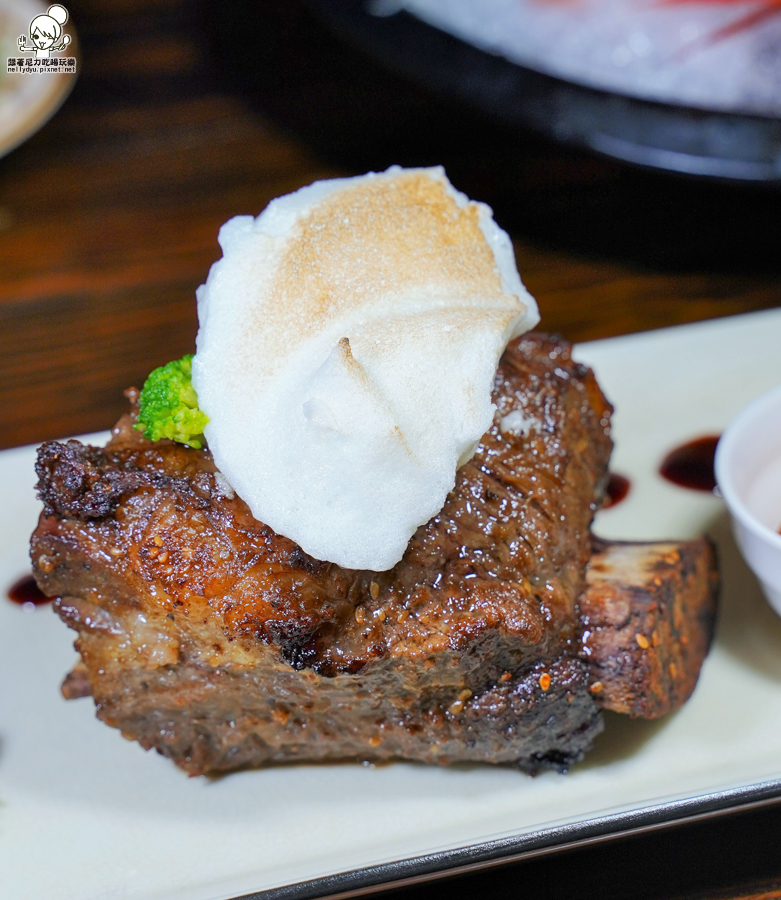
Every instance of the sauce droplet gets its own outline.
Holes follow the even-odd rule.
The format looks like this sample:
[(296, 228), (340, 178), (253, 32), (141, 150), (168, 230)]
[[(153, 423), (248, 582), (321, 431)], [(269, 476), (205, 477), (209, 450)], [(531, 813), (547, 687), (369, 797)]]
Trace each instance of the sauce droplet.
[(38, 605), (49, 603), (53, 598), (48, 597), (41, 592), (36, 583), (33, 575), (26, 575), (21, 578), (12, 585), (8, 591), (8, 598), (14, 602), (23, 605), (27, 603)]
[(630, 480), (626, 477), (616, 473), (609, 473), (609, 478), (601, 509), (606, 509), (616, 505), (626, 498), (629, 492), (631, 485)]
[(710, 492), (717, 486), (714, 471), (714, 459), (719, 435), (710, 435), (693, 440), (674, 449), (664, 459), (660, 467), (661, 476), (674, 484), (690, 489)]

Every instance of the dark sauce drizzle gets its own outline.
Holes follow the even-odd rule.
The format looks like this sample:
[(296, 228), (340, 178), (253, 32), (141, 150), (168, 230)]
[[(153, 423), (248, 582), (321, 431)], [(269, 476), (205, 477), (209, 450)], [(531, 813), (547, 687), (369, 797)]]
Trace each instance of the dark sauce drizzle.
[(8, 591), (8, 598), (12, 601), (21, 605), (27, 603), (31, 603), (35, 605), (42, 605), (51, 602), (52, 598), (48, 597), (41, 592), (36, 583), (33, 575), (26, 575), (21, 578), (12, 585)]
[(609, 473), (609, 477), (601, 509), (606, 509), (615, 506), (626, 498), (630, 490), (631, 484), (630, 480), (626, 477), (616, 473)]
[(664, 459), (659, 470), (662, 477), (675, 484), (690, 489), (710, 492), (717, 486), (714, 471), (714, 459), (719, 435), (710, 435), (693, 440), (674, 449)]

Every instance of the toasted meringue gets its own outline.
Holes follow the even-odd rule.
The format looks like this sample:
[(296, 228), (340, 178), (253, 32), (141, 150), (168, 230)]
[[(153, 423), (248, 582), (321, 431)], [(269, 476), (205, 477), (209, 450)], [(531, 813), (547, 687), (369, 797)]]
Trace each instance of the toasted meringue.
[(400, 560), (412, 534), (441, 509), (460, 465), (468, 459), (492, 421), (491, 387), (498, 359), (509, 340), (535, 326), (539, 318), (536, 304), (520, 282), (509, 237), (494, 223), (489, 206), (472, 202), (452, 187), (441, 168), (406, 170), (394, 167), (383, 173), (319, 182), (271, 202), (259, 217), (237, 216), (220, 228), (219, 241), (224, 254), (197, 292), (200, 326), (192, 375), (201, 408), (210, 418), (205, 434), (219, 470), (257, 518), (300, 545), (311, 556), (355, 569), (386, 570)]

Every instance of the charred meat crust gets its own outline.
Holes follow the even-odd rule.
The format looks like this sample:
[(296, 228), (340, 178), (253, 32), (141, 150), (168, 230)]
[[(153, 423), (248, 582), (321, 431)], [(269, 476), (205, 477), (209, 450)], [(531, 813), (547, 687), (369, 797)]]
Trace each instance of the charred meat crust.
[[(306, 678), (271, 678), (263, 664), (247, 671), (213, 670), (182, 660), (173, 668), (125, 670), (121, 693), (103, 691), (97, 714), (112, 725), (120, 723), (124, 734), (175, 758), (190, 774), (291, 759), (362, 758), (407, 758), (444, 763), (450, 759), (486, 761), (486, 742), (493, 742), (491, 762), (514, 761), (529, 773), (550, 767), (565, 769), (580, 758), (603, 726), (595, 706), (653, 719), (682, 704), (690, 696), (712, 637), (718, 581), (712, 545), (706, 539), (652, 544), (598, 543), (587, 570), (587, 588), (581, 599), (581, 659), (561, 658), (549, 666), (539, 665), (522, 674), (504, 673), (497, 684), (476, 697), (450, 693), (451, 704), (423, 708), (409, 697), (403, 711), (388, 671), (374, 671), (371, 677)], [(56, 600), (59, 615), (81, 631), (108, 631), (116, 627), (108, 616), (80, 600)], [(86, 667), (80, 662), (64, 681), (63, 692), (70, 700), (91, 693)], [(219, 685), (219, 704), (204, 703), (204, 686)], [(637, 643), (637, 635), (649, 634), (647, 648)], [(664, 621), (678, 629), (674, 637), (663, 625)], [(324, 721), (341, 725), (321, 732)], [(367, 708), (366, 696), (380, 698)]]
[[(82, 445), (79, 441), (71, 440), (64, 443), (49, 441), (39, 449), (35, 468), (38, 479), (36, 488), (47, 515), (67, 515), (85, 520), (109, 516), (114, 512), (122, 497), (146, 485), (152, 484), (153, 478), (148, 474), (140, 471), (115, 468), (99, 448)], [(157, 478), (157, 486), (162, 486), (167, 479)]]
[(219, 476), (209, 453), (162, 441), (152, 445), (133, 429), (134, 413), (121, 419), (106, 449), (51, 443), (42, 447), (37, 470), (44, 511), (30, 547), (36, 578), (65, 621), (79, 632), (77, 643), (100, 717), (148, 747), (153, 746), (193, 774), (286, 759), (348, 758), (512, 762), (531, 771), (547, 765), (561, 768), (580, 757), (601, 726), (587, 662), (581, 658), (578, 602), (591, 549), (588, 526), (601, 498), (610, 450), (609, 408), (590, 371), (572, 361), (567, 343), (542, 335), (529, 335), (512, 343), (500, 362), (494, 385), (495, 421), (471, 460), (461, 468), (442, 512), (414, 534), (403, 560), (388, 573), (359, 572), (318, 561), (256, 519)]
[[(75, 547), (94, 540), (111, 560), (112, 577), (122, 572), (133, 594), (164, 596), (177, 620), (204, 607), (233, 641), (247, 637), (278, 642), (282, 653), (324, 674), (352, 673), (377, 656), (433, 653), (445, 646), (456, 649), (501, 636), (497, 669), (556, 656), (574, 638), (575, 608), (590, 550), (588, 528), (603, 480), (610, 448), (607, 406), (588, 371), (571, 361), (566, 344), (541, 336), (529, 336), (508, 349), (498, 370), (495, 387), (496, 420), (473, 458), (462, 469), (441, 513), (416, 533), (403, 560), (389, 573), (352, 572), (311, 558), (296, 545), (254, 519), (243, 501), (223, 494), (208, 451), (195, 451), (169, 442), (147, 443), (124, 422), (106, 449), (82, 448), (75, 442), (44, 445), (39, 466), (39, 491), (46, 507), (39, 534)], [(54, 594), (72, 593), (71, 566), (65, 571), (56, 553), (47, 558), (50, 572), (39, 571), (44, 590)], [(527, 433), (502, 432), (501, 422), (514, 410), (521, 414)]]
[(585, 671), (576, 659), (558, 660), (549, 670), (552, 686), (547, 692), (540, 688), (540, 670), (534, 669), (510, 683), (501, 683), (463, 701), (453, 689), (446, 703), (426, 706), (409, 686), (403, 691), (391, 666), (384, 665), (365, 675), (324, 678), (310, 671), (277, 670), (271, 664), (248, 670), (217, 669), (206, 673), (201, 665), (186, 662), (151, 674), (138, 668), (128, 672), (120, 693), (112, 691), (97, 702), (98, 718), (121, 729), (124, 735), (173, 759), (191, 775), (278, 762), (346, 760), (413, 760), (427, 763), (486, 762), (513, 764), (532, 774), (548, 767), (563, 771), (581, 758), (603, 726), (599, 710), (585, 689)]
[(599, 685), (596, 701), (604, 708), (639, 718), (655, 719), (682, 705), (692, 693), (713, 637), (719, 581), (715, 549), (710, 539), (650, 544), (598, 543), (587, 570), (587, 588), (581, 599), (582, 639), (581, 657), (588, 663), (593, 684)]

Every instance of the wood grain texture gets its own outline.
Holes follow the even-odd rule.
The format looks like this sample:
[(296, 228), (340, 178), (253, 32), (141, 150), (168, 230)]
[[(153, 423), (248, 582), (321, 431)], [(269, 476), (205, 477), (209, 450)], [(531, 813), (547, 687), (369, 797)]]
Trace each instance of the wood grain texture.
[(770, 890), (760, 890), (759, 892), (741, 893), (740, 896), (735, 896), (731, 891), (729, 895), (723, 895), (725, 900), (779, 900), (781, 897), (781, 889), (772, 889)]

